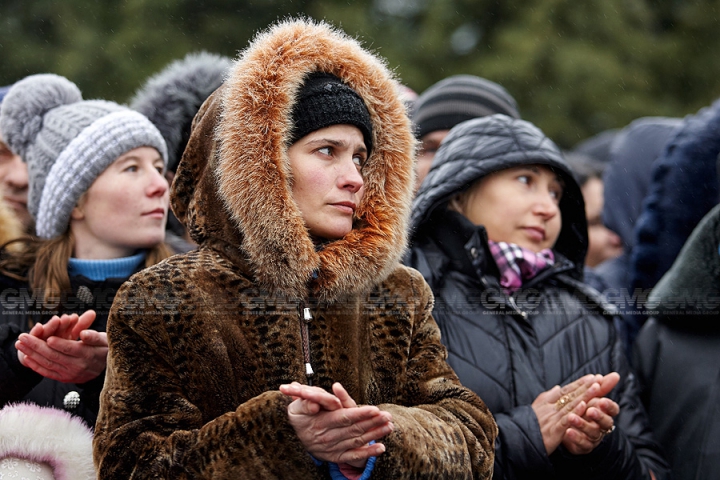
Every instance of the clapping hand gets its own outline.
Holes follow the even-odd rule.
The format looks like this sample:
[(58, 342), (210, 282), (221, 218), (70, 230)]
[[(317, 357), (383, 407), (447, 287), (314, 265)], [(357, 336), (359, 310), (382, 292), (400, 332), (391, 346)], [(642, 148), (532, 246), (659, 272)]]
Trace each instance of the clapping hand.
[(322, 389), (293, 382), (292, 384), (280, 386), (280, 391), (294, 399), (288, 407), (289, 420), (300, 440), (311, 455), (318, 460), (350, 465), (355, 468), (362, 469), (370, 457), (381, 455), (385, 450), (385, 446), (380, 443), (369, 444), (378, 440), (393, 431), (392, 417), (390, 413), (381, 410), (375, 406), (363, 406), (359, 407), (339, 382), (332, 385), (334, 395)]
[(572, 454), (587, 454), (597, 447), (604, 437), (615, 429), (613, 418), (619, 413), (619, 406), (616, 402), (604, 397), (616, 386), (620, 379), (620, 375), (614, 372), (604, 376), (600, 382), (600, 389), (595, 398), (590, 399), (584, 412), (572, 412), (568, 414), (568, 422), (570, 426), (566, 431), (562, 441), (563, 446)]
[(570, 419), (582, 416), (586, 413), (588, 402), (600, 395), (602, 388), (603, 375), (586, 375), (571, 383), (562, 387), (556, 386), (549, 390), (538, 395), (531, 405), (537, 417), (545, 448), (548, 455), (554, 452), (563, 441), (567, 431), (571, 426)]
[(95, 378), (103, 372), (106, 366), (108, 346), (106, 333), (88, 329), (95, 319), (96, 313), (90, 309), (81, 315), (73, 314), (52, 317), (46, 324), (36, 324), (29, 333), (20, 335), (15, 345), (18, 351), (18, 358), (23, 365), (48, 378), (66, 383), (84, 383)]

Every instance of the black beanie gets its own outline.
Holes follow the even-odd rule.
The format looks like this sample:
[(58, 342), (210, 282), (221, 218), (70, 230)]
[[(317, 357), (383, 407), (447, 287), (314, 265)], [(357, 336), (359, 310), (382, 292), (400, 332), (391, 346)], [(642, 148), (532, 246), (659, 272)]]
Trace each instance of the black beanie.
[(292, 114), (293, 128), (290, 139), (290, 145), (314, 131), (337, 124), (347, 124), (355, 126), (362, 132), (368, 153), (372, 150), (372, 124), (369, 112), (362, 98), (351, 88), (344, 83), (337, 77), (328, 73), (314, 72), (306, 78), (299, 92), (297, 101), (293, 108)]
[(472, 75), (454, 75), (438, 82), (430, 87), (419, 96), (415, 103), (412, 119), (416, 127), (416, 137), (421, 138), (428, 133), (438, 130), (448, 130), (461, 122), (475, 118), (498, 114), (503, 114), (518, 119), (520, 118), (516, 101), (503, 87), (496, 83), (486, 79)]

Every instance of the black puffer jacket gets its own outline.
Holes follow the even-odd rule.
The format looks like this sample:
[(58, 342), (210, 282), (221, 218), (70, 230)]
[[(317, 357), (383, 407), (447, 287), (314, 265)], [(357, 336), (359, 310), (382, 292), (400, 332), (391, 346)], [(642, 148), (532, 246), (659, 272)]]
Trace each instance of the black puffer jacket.
[(641, 387), (641, 397), (646, 406), (656, 437), (667, 452), (674, 479), (708, 480), (717, 478), (720, 468), (720, 351), (720, 206), (716, 206), (700, 223), (688, 240), (671, 268), (654, 288), (648, 302), (656, 313), (642, 328), (635, 344), (635, 364)]
[[(469, 121), (453, 129), (441, 147), (413, 206), (413, 245), (407, 262), (422, 272), (436, 296), (434, 314), (449, 352), (449, 362), (464, 384), (480, 395), (494, 414), (499, 427), (494, 478), (503, 479), (607, 479), (649, 479), (648, 468), (660, 479), (666, 477), (667, 467), (649, 431), (647, 417), (638, 398), (635, 377), (630, 373), (622, 345), (611, 320), (613, 308), (602, 296), (582, 283), (582, 263), (588, 242), (581, 194), (556, 146), (531, 124), (500, 115)], [(566, 182), (560, 206), (564, 223), (555, 249), (556, 265), (541, 273), (510, 297), (503, 293), (498, 282), (498, 269), (490, 254), (484, 227), (472, 225), (463, 215), (446, 210), (447, 199), (489, 173), (517, 165), (542, 164), (552, 167)], [(531, 404), (538, 394), (589, 373), (619, 372), (622, 380), (609, 396), (621, 405), (615, 429), (590, 455), (572, 456), (561, 446), (549, 458), (545, 451), (539, 426)]]
[[(15, 343), (20, 333), (28, 333), (36, 322), (46, 323), (56, 312), (44, 309), (36, 303), (37, 298), (24, 282), (19, 282), (5, 276), (0, 276), (0, 407), (12, 402), (25, 401), (66, 410), (84, 419), (88, 425), (93, 429), (99, 408), (99, 397), (104, 381), (104, 373), (83, 385), (63, 383), (45, 378), (19, 363)], [(105, 332), (110, 308), (117, 291), (127, 278), (113, 278), (102, 281), (93, 281), (81, 276), (71, 276), (72, 293), (66, 300), (57, 313), (82, 313), (90, 309), (96, 310), (97, 317), (90, 328), (100, 332)], [(80, 402), (70, 401), (73, 396)], [(67, 407), (65, 401), (68, 397)]]

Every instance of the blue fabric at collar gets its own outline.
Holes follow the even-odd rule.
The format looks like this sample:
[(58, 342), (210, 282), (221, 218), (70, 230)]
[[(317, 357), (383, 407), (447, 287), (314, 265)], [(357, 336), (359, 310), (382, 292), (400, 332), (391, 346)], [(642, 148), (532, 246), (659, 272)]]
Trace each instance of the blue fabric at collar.
[(110, 278), (126, 278), (133, 274), (144, 260), (147, 254), (144, 251), (135, 255), (116, 259), (102, 260), (90, 260), (70, 258), (68, 266), (68, 271), (70, 276), (81, 275), (93, 281), (101, 281)]
[[(331, 462), (327, 462), (329, 467), (329, 472), (331, 476), (332, 480), (339, 480), (348, 479), (340, 471), (339, 465), (335, 463)], [(377, 458), (373, 456), (368, 459), (366, 466), (359, 480), (369, 480), (375, 465)], [(322, 461), (315, 458), (314, 456), (310, 455), (313, 461), (317, 466), (321, 466), (326, 463)], [(369, 442), (370, 445), (377, 443), (374, 440)]]

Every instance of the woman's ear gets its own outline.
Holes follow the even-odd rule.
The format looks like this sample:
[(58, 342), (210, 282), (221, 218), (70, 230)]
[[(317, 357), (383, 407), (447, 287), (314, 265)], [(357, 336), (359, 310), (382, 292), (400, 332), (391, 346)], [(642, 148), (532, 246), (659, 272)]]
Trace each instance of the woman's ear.
[(80, 220), (84, 219), (84, 213), (81, 207), (82, 206), (77, 205), (79, 206), (74, 207), (71, 213), (71, 219), (74, 220)]
[(87, 200), (87, 191), (81, 195), (76, 205), (73, 209), (71, 213), (71, 220), (80, 220), (84, 219), (84, 213), (83, 209), (85, 204)]

